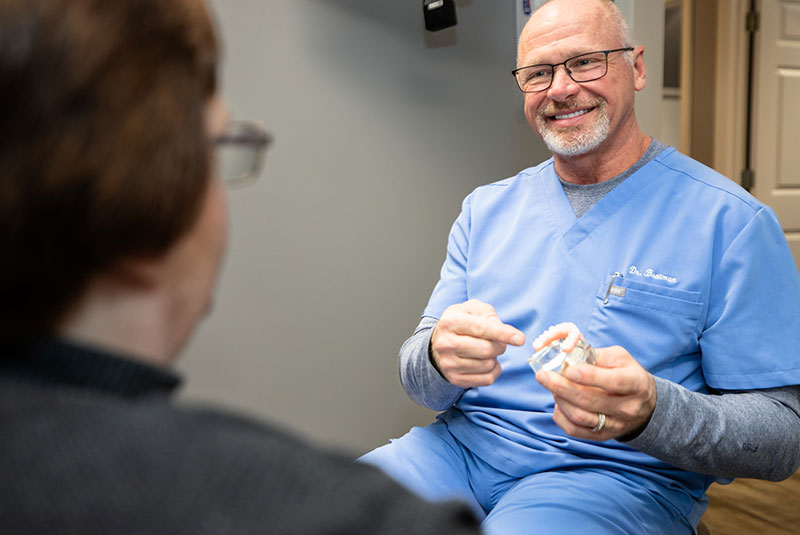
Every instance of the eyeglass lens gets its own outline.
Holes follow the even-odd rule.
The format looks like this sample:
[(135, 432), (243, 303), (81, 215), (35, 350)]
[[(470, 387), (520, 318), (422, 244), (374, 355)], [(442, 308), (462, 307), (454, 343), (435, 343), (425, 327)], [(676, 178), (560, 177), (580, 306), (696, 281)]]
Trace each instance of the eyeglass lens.
[(226, 182), (237, 183), (254, 179), (253, 175), (258, 166), (259, 154), (259, 149), (251, 145), (236, 145), (228, 143), (220, 145), (218, 152), (220, 174)]
[(227, 132), (217, 140), (217, 161), (220, 177), (228, 184), (234, 186), (242, 186), (250, 184), (256, 180), (260, 171), (264, 153), (270, 139), (261, 126), (255, 123), (235, 122), (230, 124)]

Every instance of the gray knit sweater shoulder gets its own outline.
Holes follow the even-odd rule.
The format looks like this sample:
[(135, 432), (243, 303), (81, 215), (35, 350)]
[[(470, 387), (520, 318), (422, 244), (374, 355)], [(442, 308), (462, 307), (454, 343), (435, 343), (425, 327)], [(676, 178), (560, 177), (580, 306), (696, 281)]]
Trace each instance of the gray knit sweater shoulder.
[(265, 424), (211, 409), (182, 407), (170, 402), (169, 395), (180, 382), (171, 372), (86, 348), (50, 341), (25, 351), (0, 354), (0, 534), (145, 534), (176, 534), (209, 535), (271, 533), (280, 534), (476, 534), (480, 528), (465, 506), (458, 504), (431, 504), (414, 497), (372, 467), (353, 462), (350, 457), (319, 451)]

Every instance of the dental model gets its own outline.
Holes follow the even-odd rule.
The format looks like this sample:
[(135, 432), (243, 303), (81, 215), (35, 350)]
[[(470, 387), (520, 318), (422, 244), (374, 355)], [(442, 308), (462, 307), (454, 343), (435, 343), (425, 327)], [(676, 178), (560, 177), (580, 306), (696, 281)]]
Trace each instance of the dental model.
[(561, 373), (571, 365), (584, 363), (589, 364), (595, 364), (597, 357), (597, 351), (584, 340), (577, 326), (569, 322), (565, 322), (548, 328), (534, 340), (533, 346), (536, 351), (528, 360), (529, 364), (535, 373), (542, 369)]

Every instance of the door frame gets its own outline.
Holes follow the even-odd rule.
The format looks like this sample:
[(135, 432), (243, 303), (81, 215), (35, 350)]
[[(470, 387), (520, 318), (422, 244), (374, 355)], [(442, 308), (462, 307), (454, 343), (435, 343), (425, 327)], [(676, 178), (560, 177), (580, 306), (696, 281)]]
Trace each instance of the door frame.
[[(745, 166), (746, 140), (748, 57), (748, 34), (744, 27), (749, 7), (749, 0), (717, 0), (715, 8), (710, 13), (707, 4), (697, 5), (698, 0), (683, 0), (682, 21), (681, 64), (681, 127), (680, 150), (687, 155), (700, 158), (707, 164), (737, 183), (741, 183), (741, 173)], [(711, 53), (694, 46), (698, 36), (708, 36), (712, 31), (715, 35), (710, 42), (707, 38), (704, 46), (712, 45), (716, 49)], [(705, 106), (713, 97), (713, 127), (709, 130), (707, 122), (708, 110), (704, 108), (705, 113), (695, 112), (695, 108)], [(707, 87), (713, 87), (713, 95), (708, 94)], [(704, 11), (698, 12), (698, 7), (705, 7)], [(710, 58), (714, 65), (708, 65)]]
[(741, 173), (745, 167), (745, 155), (747, 142), (746, 136), (748, 73), (749, 68), (748, 59), (749, 36), (745, 27), (749, 4), (749, 0), (724, 0), (717, 4), (717, 33), (714, 142), (714, 168), (738, 183), (741, 183)]

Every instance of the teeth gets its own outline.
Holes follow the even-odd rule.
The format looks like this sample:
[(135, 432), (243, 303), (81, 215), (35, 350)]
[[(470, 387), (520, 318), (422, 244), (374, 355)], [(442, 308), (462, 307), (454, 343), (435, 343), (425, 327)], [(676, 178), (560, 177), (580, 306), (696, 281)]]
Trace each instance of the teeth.
[(579, 116), (587, 113), (591, 110), (586, 109), (563, 115), (555, 115), (554, 118), (558, 120), (571, 118)]

